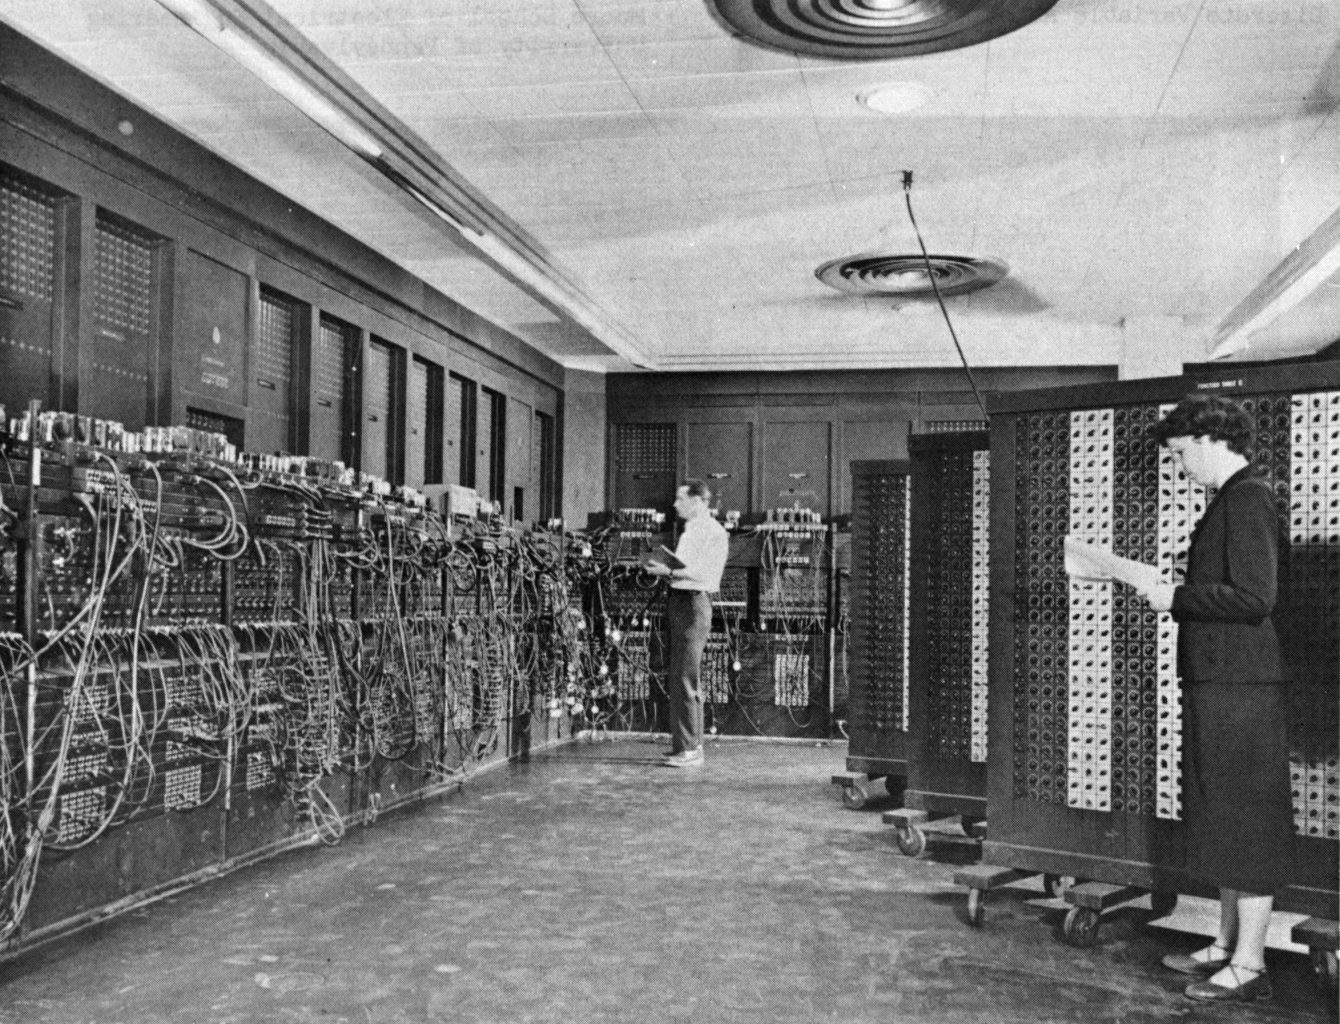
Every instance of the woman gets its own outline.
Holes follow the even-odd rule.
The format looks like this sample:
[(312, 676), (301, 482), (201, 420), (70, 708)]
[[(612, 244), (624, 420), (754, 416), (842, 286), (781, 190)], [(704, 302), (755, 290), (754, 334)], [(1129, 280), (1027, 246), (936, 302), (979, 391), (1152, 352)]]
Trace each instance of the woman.
[(1251, 420), (1238, 404), (1218, 396), (1192, 395), (1182, 401), (1152, 429), (1155, 437), (1173, 452), (1191, 482), (1219, 489), (1192, 536), (1184, 584), (1154, 586), (1145, 594), (1153, 609), (1170, 612), (1179, 625), (1178, 665), (1183, 687), (1183, 748), (1182, 781), (1187, 873), (1220, 891), (1221, 917), (1215, 943), (1187, 956), (1165, 956), (1164, 966), (1204, 979), (1187, 987), (1186, 996), (1203, 1001), (1269, 999), (1272, 993), (1263, 957), (1274, 892), (1290, 882), (1293, 835), (1288, 761), (1286, 673), (1271, 618), (1277, 591), (1279, 528), (1272, 488), (1250, 467)]

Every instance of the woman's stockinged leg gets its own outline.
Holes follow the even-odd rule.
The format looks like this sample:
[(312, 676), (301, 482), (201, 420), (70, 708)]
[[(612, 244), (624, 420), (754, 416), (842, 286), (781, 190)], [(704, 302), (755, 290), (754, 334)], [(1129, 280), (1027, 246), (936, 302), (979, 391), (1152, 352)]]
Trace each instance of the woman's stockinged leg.
[(1218, 936), (1215, 945), (1230, 952), (1234, 949), (1237, 943), (1239, 926), (1238, 907), (1239, 893), (1235, 890), (1225, 888), (1220, 890), (1220, 906), (1221, 910)]
[(1238, 893), (1236, 906), (1237, 920), (1237, 941), (1232, 963), (1249, 970), (1258, 971), (1264, 970), (1264, 956), (1266, 936), (1273, 907), (1273, 897)]

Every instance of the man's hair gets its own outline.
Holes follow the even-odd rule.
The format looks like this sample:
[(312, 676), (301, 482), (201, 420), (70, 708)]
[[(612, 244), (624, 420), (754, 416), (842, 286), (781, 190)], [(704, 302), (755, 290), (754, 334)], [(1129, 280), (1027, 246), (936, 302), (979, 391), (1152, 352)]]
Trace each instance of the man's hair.
[(1162, 446), (1174, 437), (1205, 437), (1213, 441), (1224, 441), (1230, 450), (1249, 457), (1253, 436), (1253, 425), (1250, 416), (1237, 402), (1220, 396), (1201, 394), (1193, 394), (1184, 398), (1161, 420), (1149, 429), (1149, 434)]
[(691, 478), (683, 481), (680, 486), (684, 488), (689, 496), (700, 498), (705, 502), (710, 503), (712, 496), (712, 492), (707, 483), (700, 479)]

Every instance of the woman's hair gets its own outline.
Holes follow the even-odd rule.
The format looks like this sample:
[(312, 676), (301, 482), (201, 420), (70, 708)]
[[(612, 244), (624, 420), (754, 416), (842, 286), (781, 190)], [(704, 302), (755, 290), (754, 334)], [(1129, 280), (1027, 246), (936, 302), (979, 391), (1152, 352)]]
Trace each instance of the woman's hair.
[(1148, 430), (1150, 434), (1161, 446), (1176, 437), (1206, 437), (1213, 441), (1224, 441), (1229, 449), (1244, 456), (1249, 456), (1253, 437), (1252, 421), (1247, 412), (1235, 401), (1218, 396), (1202, 394), (1193, 394), (1184, 398), (1162, 419)]
[(685, 488), (688, 496), (700, 498), (706, 502), (710, 502), (712, 498), (712, 492), (709, 486), (701, 479), (690, 478), (683, 481), (681, 485)]

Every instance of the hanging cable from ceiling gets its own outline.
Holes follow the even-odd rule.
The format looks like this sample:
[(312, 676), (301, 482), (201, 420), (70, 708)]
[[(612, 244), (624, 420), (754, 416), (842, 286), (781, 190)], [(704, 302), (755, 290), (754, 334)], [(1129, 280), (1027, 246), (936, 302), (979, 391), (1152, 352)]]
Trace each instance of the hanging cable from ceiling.
[(943, 300), (929, 255), (914, 215), (911, 200), (911, 193), (913, 174), (912, 170), (902, 170), (902, 182), (907, 212), (918, 241), (925, 264), (925, 268), (940, 309), (963, 366), (974, 397), (982, 413), (983, 419), (988, 419), (984, 402), (978, 389), (972, 369), (965, 355)]

